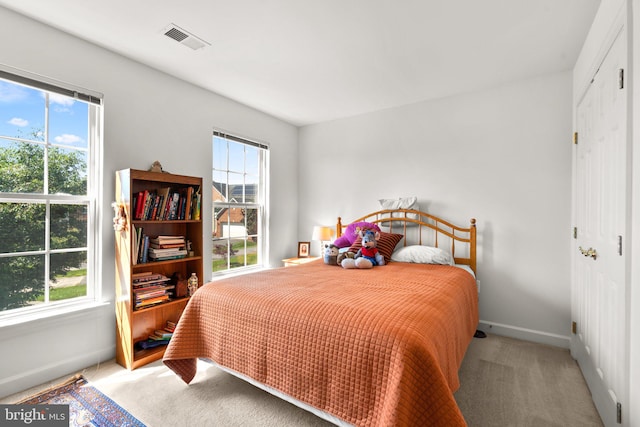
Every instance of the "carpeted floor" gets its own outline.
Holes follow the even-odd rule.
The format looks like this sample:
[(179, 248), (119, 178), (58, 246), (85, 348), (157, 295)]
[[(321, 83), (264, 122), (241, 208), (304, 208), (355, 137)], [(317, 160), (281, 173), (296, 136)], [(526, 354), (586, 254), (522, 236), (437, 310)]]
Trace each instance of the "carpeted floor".
[(454, 396), (469, 426), (486, 427), (524, 426), (539, 427), (598, 427), (603, 426), (578, 365), (567, 350), (503, 337), (489, 335), (486, 339), (474, 339), (465, 356), (460, 372), (461, 386)]
[[(455, 397), (470, 427), (516, 426), (555, 427), (598, 427), (602, 426), (579, 368), (567, 350), (496, 336), (491, 335), (483, 339), (474, 339), (467, 352), (460, 371), (461, 386)], [(203, 426), (296, 426), (330, 426), (331, 424), (293, 405), (272, 396), (204, 362), (200, 362), (198, 373), (191, 385), (187, 386), (159, 361), (130, 372), (111, 361), (85, 370), (82, 374), (97, 388), (149, 427), (180, 426), (198, 427)], [(35, 391), (31, 389), (20, 394), (1, 399), (0, 403), (12, 403)]]

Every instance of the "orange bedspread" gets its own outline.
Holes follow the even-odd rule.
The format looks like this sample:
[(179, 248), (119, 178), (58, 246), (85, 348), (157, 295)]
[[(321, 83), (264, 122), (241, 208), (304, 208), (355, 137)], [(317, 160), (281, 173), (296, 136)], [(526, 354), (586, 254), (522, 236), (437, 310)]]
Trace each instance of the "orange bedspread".
[(209, 283), (198, 290), (188, 303), (164, 357), (164, 363), (188, 383), (196, 376), (196, 358), (207, 358), (358, 426), (466, 426), (453, 395), (459, 386), (458, 370), (478, 323), (477, 291), (473, 277), (467, 271), (451, 266), (409, 264), (395, 262), (368, 270), (347, 270), (319, 261), (293, 267), (281, 268)]

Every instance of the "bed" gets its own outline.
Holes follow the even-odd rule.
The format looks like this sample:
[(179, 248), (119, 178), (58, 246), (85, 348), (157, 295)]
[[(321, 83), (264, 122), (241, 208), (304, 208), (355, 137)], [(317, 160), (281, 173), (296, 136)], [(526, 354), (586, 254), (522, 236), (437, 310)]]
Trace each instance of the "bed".
[[(372, 426), (466, 426), (453, 394), (459, 386), (458, 370), (478, 323), (477, 289), (475, 281), (476, 259), (476, 228), (474, 219), (468, 227), (460, 227), (427, 213), (409, 209), (377, 211), (352, 221), (378, 225), (382, 231), (378, 247), (391, 262), (371, 269), (346, 269), (325, 263), (322, 259), (293, 267), (283, 267), (211, 282), (200, 288), (188, 303), (165, 353), (163, 362), (188, 384), (196, 375), (197, 359), (208, 359), (224, 369), (339, 425)], [(450, 262), (439, 263), (433, 251), (450, 255)], [(346, 228), (339, 217), (335, 228), (339, 238)]]

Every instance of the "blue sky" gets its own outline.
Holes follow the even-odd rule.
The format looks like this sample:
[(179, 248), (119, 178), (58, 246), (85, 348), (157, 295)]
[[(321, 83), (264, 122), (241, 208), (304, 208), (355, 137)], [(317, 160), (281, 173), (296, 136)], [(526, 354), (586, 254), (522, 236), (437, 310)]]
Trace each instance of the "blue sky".
[[(217, 171), (224, 171), (228, 170), (230, 173), (228, 178), (229, 184), (254, 183), (258, 182), (259, 168), (259, 150), (254, 147), (214, 136), (213, 157), (213, 169), (214, 167), (213, 179), (218, 182), (226, 182), (226, 173)], [(229, 162), (227, 165), (227, 158)]]
[[(43, 132), (45, 128), (45, 95), (43, 91), (26, 87), (0, 79), (0, 136), (23, 137), (31, 134), (35, 131)], [(88, 130), (88, 105), (84, 102), (68, 97), (56, 94), (50, 93), (49, 98), (49, 141), (54, 144), (83, 148), (87, 148)]]

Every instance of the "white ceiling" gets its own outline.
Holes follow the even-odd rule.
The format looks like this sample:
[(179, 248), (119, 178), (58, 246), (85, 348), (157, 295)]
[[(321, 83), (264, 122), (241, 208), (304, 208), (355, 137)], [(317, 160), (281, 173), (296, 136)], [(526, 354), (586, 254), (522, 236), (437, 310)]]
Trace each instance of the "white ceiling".
[[(190, 82), (297, 125), (305, 125), (490, 87), (539, 75), (572, 69), (601, 0), (291, 0), (108, 0), (0, 0), (1, 5)], [(163, 35), (163, 30), (172, 23), (209, 42), (211, 46), (195, 51)]]

